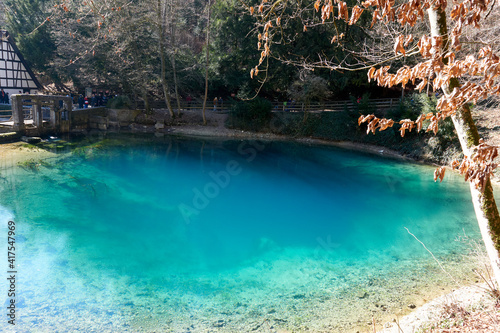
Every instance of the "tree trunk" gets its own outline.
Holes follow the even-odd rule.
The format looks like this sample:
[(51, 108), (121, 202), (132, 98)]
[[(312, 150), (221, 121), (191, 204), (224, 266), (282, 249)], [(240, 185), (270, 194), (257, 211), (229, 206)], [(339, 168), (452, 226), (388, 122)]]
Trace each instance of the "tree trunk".
[(180, 99), (178, 91), (178, 83), (176, 69), (176, 58), (175, 60), (176, 52), (175, 37), (176, 37), (175, 33), (176, 33), (175, 29), (174, 14), (173, 10), (174, 4), (172, 0), (170, 3), (170, 18), (171, 30), (170, 28), (171, 37), (173, 52), (171, 56), (171, 61), (173, 72), (174, 83), (175, 95), (177, 103), (177, 116), (180, 116), (181, 110)]
[(176, 63), (175, 58), (176, 52), (174, 49), (171, 60), (173, 72), (174, 82), (174, 86), (177, 103), (177, 116), (180, 116), (181, 110), (180, 97), (178, 91), (178, 83), (176, 71)]
[(146, 114), (150, 114), (151, 110), (149, 102), (148, 91), (147, 87), (145, 85), (142, 92), (143, 97), (145, 110)]
[(161, 67), (161, 80), (164, 96), (165, 102), (170, 115), (173, 119), (175, 116), (171, 104), (171, 100), (168, 83), (166, 79), (166, 69), (165, 48), (164, 44), (165, 38), (165, 16), (162, 12), (162, 7), (161, 0), (158, 0), (157, 3), (158, 8), (157, 9), (158, 18), (159, 40), (160, 55)]
[[(490, 179), (486, 183), (483, 193), (475, 188), (474, 184), (470, 183), (471, 196), (480, 230), (482, 236), (498, 287), (500, 283), (500, 218), (493, 194), (493, 190)], [(452, 119), (456, 131), (461, 145), (462, 150), (465, 156), (471, 156), (471, 149), (479, 144), (479, 134), (468, 105), (465, 105), (458, 109)], [(431, 26), (431, 36), (442, 36), (443, 54), (447, 53), (448, 37), (446, 15), (440, 6), (438, 9), (428, 8), (429, 21)], [(458, 79), (452, 78), (449, 83), (447, 88), (443, 90), (446, 95), (450, 94), (454, 88), (460, 86)], [(447, 64), (447, 58), (442, 60)]]
[(202, 114), (203, 118), (203, 125), (207, 124), (206, 116), (205, 116), (207, 97), (208, 99), (208, 84), (209, 62), (209, 55), (210, 35), (210, 31), (211, 9), (211, 1), (209, 0), (208, 6), (206, 34), (206, 63), (205, 84), (205, 92), (203, 106)]

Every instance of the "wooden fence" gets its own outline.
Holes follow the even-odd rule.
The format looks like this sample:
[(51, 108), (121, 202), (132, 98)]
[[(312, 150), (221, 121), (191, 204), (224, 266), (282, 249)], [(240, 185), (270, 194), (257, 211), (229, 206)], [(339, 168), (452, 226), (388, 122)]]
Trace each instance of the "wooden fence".
[[(287, 102), (286, 105), (282, 102), (273, 102), (273, 112), (301, 112), (305, 111), (312, 112), (335, 112), (347, 110), (356, 110), (359, 106), (356, 102), (354, 103), (350, 100), (346, 100), (342, 101), (332, 101), (321, 103), (313, 103), (309, 105), (304, 105), (303, 103)], [(369, 107), (378, 111), (382, 112), (398, 106), (400, 99), (398, 98), (389, 98), (385, 99), (369, 99)], [(213, 102), (209, 102), (206, 107), (207, 112), (212, 112), (225, 113), (230, 111), (233, 105), (230, 101), (219, 104), (214, 108)], [(203, 102), (190, 102), (189, 104), (183, 101), (181, 104), (181, 110), (202, 110), (203, 106)], [(0, 121), (9, 119), (13, 112), (9, 110), (0, 110)], [(159, 109), (166, 109), (164, 101), (154, 101), (151, 105), (152, 108)], [(144, 103), (138, 102), (137, 106), (139, 109), (144, 108)], [(177, 112), (177, 104), (172, 101), (172, 106), (175, 112)], [(29, 113), (30, 109), (25, 111)]]
[[(354, 103), (350, 100), (346, 100), (342, 101), (330, 101), (322, 103), (313, 103), (306, 105), (302, 103), (290, 102), (286, 102), (286, 106), (283, 102), (272, 102), (274, 112), (301, 112), (305, 111), (312, 112), (335, 112), (347, 110), (356, 110), (359, 106), (356, 102)], [(385, 111), (398, 106), (400, 99), (398, 98), (388, 98), (384, 99), (369, 99), (369, 107), (379, 111)], [(206, 110), (208, 112), (213, 112), (213, 111), (222, 113), (229, 112), (234, 104), (229, 101), (215, 106), (212, 101), (207, 101)], [(181, 101), (181, 110), (202, 110), (203, 106), (203, 102), (192, 102), (188, 103)], [(155, 109), (166, 109), (165, 103), (160, 101), (150, 102), (150, 106)], [(177, 103), (172, 100), (172, 107), (175, 113), (177, 110)], [(136, 106), (140, 109), (145, 107), (143, 102), (138, 102)]]
[[(280, 111), (301, 112), (305, 111), (312, 112), (337, 112), (347, 110), (351, 111), (356, 109), (361, 105), (355, 102), (354, 104), (351, 100), (347, 100), (343, 101), (333, 101), (322, 103), (316, 103), (308, 105), (301, 103), (290, 102), (282, 103), (273, 103), (273, 111)], [(393, 98), (389, 99), (373, 99), (369, 100), (369, 107), (379, 111), (385, 111), (397, 106), (400, 100), (399, 98)]]

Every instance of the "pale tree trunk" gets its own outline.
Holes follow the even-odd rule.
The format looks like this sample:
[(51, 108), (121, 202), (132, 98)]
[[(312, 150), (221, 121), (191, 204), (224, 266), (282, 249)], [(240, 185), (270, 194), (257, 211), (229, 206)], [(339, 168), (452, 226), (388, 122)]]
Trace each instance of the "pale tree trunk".
[(162, 5), (161, 0), (158, 0), (157, 3), (158, 8), (157, 9), (159, 36), (160, 59), (161, 63), (161, 82), (164, 94), (164, 99), (170, 115), (173, 119), (175, 116), (171, 104), (171, 100), (168, 83), (166, 79), (166, 67), (165, 44), (165, 14), (162, 10)]
[[(486, 183), (483, 193), (475, 188), (474, 184), (470, 183), (471, 196), (480, 230), (497, 284), (500, 287), (500, 218), (493, 194), (493, 190), (490, 179)], [(479, 134), (468, 105), (465, 105), (458, 109), (452, 119), (456, 131), (461, 145), (462, 150), (465, 156), (471, 156), (471, 148), (479, 144)], [(432, 36), (442, 36), (443, 53), (447, 53), (448, 37), (446, 15), (441, 8), (435, 9), (429, 8), (428, 12)], [(460, 86), (458, 79), (452, 78), (449, 83), (447, 88), (443, 89), (445, 94), (450, 94), (454, 88)], [(447, 63), (448, 59), (443, 59), (443, 62)]]
[(177, 102), (177, 114), (179, 117), (181, 112), (180, 97), (178, 91), (178, 84), (176, 70), (176, 63), (175, 59), (176, 51), (174, 51), (174, 52), (171, 59), (173, 72), (174, 82), (175, 93)]
[(144, 86), (142, 90), (143, 99), (144, 101), (145, 112), (148, 114), (149, 114), (151, 110), (149, 102), (148, 91), (147, 86)]
[(208, 95), (208, 85), (209, 63), (209, 54), (210, 36), (210, 32), (211, 10), (211, 1), (209, 0), (208, 7), (207, 19), (206, 36), (206, 63), (205, 84), (205, 92), (202, 112), (203, 120), (203, 125), (207, 125), (206, 115), (205, 117), (206, 106)]
[(173, 52), (171, 56), (171, 61), (173, 72), (174, 83), (175, 95), (177, 103), (177, 116), (180, 116), (181, 111), (180, 98), (178, 92), (178, 83), (176, 69), (176, 61), (175, 57), (177, 52), (176, 51), (175, 39), (176, 35), (175, 26), (174, 16), (175, 18), (174, 11), (174, 1), (170, 0), (170, 21), (171, 27), (170, 31), (171, 35), (171, 42), (173, 50)]
[[(151, 110), (149, 101), (148, 92), (148, 84), (143, 79), (142, 82), (140, 82), (136, 85), (141, 88), (139, 90), (144, 102), (145, 113), (149, 114)], [(139, 58), (139, 56), (135, 53), (137, 52), (133, 52), (132, 55), (134, 62), (134, 64), (135, 72), (144, 75), (144, 74), (138, 64), (140, 63)], [(141, 77), (142, 79), (142, 76), (138, 76)], [(136, 95), (135, 92), (134, 95)]]

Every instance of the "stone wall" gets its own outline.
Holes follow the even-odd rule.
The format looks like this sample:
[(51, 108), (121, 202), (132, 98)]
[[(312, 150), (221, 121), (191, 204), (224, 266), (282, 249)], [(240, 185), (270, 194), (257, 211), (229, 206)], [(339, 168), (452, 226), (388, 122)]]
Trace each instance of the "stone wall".
[(108, 109), (103, 107), (92, 108), (74, 111), (71, 112), (72, 120), (72, 131), (79, 131), (96, 129), (105, 131), (108, 130), (118, 130), (122, 128), (128, 127), (134, 122), (137, 115), (142, 112), (139, 110)]

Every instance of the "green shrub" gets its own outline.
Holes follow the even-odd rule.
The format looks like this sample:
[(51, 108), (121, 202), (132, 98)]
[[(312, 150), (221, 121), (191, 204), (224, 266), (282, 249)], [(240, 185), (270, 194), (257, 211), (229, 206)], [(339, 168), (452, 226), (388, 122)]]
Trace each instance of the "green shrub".
[(370, 100), (370, 93), (366, 93), (362, 95), (361, 100), (358, 101), (355, 97), (351, 96), (350, 98), (352, 103), (355, 107), (355, 112), (359, 117), (359, 114), (366, 115), (371, 114), (375, 114), (378, 116), (376, 107), (374, 105)]
[(407, 119), (416, 120), (420, 114), (426, 114), (430, 112), (435, 112), (436, 108), (437, 100), (435, 96), (430, 97), (425, 93), (415, 93), (408, 95), (400, 101), (397, 107), (388, 111), (387, 114), (387, 118), (393, 119), (394, 121), (398, 121), (402, 119)]
[(321, 138), (339, 141), (350, 141), (354, 140), (354, 137), (359, 130), (357, 123), (357, 112), (346, 109), (344, 111), (338, 112), (325, 112), (321, 114), (321, 118), (314, 131), (314, 135)]
[(293, 136), (297, 136), (301, 130), (303, 123), (303, 118), (302, 113), (278, 112), (272, 113), (272, 118), (270, 122), (270, 131), (275, 134)]
[(131, 107), (131, 102), (128, 96), (120, 95), (115, 97), (114, 97), (107, 102), (106, 107), (112, 109), (130, 109)]
[(272, 103), (262, 98), (257, 98), (252, 100), (239, 102), (233, 105), (230, 112), (227, 125), (233, 128), (237, 128), (245, 130), (258, 131), (262, 130), (269, 126), (269, 122), (272, 117)]
[(324, 78), (313, 75), (307, 75), (304, 79), (298, 80), (291, 84), (288, 90), (288, 94), (290, 98), (306, 105), (306, 107), (312, 103), (310, 102), (321, 102), (327, 99), (331, 94), (331, 92), (328, 87), (328, 82)]

